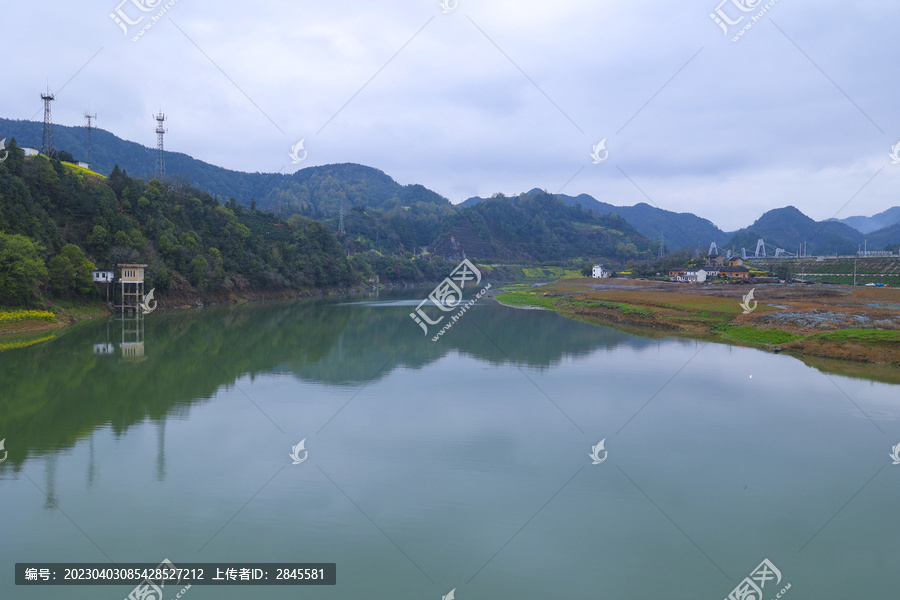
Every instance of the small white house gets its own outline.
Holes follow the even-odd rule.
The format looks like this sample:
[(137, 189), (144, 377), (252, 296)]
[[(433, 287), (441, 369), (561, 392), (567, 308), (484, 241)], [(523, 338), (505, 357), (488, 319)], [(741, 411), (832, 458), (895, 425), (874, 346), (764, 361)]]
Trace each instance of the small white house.
[(26, 157), (31, 156), (35, 156), (39, 154), (39, 152), (37, 149), (28, 147), (22, 147), (21, 149), (23, 150)]
[(704, 268), (692, 268), (684, 270), (678, 277), (679, 281), (695, 283), (706, 282), (708, 273)]
[(101, 270), (93, 270), (93, 281), (99, 283), (111, 283), (114, 279), (114, 275), (113, 271)]
[(77, 161), (76, 164), (78, 166), (86, 169), (90, 169), (90, 164), (86, 162), (82, 161)]
[(610, 271), (606, 269), (600, 264), (594, 264), (592, 270), (592, 278), (608, 278), (610, 275)]

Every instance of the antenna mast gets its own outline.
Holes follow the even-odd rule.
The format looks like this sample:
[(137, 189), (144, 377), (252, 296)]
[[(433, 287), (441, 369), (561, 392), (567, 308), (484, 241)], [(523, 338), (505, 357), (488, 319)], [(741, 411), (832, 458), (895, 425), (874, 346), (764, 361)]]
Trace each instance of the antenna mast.
[(155, 175), (157, 179), (161, 181), (165, 176), (164, 140), (164, 134), (167, 133), (167, 129), (163, 126), (166, 119), (166, 115), (161, 112), (153, 117), (157, 122), (157, 126), (155, 131), (157, 135), (157, 152), (156, 171)]
[(49, 92), (49, 85), (46, 94), (41, 93), (41, 97), (44, 103), (44, 118), (42, 138), (41, 149), (41, 153), (51, 159), (56, 153), (52, 130), (51, 103), (55, 100), (55, 96)]

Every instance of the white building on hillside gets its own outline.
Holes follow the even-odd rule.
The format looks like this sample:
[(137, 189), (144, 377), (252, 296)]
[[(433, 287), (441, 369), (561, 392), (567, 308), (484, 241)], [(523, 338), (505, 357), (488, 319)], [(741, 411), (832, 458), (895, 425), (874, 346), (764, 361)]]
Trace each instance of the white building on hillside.
[(594, 264), (592, 271), (592, 278), (608, 278), (610, 275), (610, 271), (606, 269), (600, 264)]

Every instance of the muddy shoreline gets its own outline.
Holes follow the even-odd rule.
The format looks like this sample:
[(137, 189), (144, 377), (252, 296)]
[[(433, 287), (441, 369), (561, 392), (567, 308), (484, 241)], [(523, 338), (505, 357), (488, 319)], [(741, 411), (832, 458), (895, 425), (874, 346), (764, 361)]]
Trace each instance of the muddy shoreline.
[[(508, 302), (504, 302), (502, 293), (494, 296), (502, 303), (524, 308), (522, 303), (532, 301), (537, 305), (580, 320), (617, 327), (639, 335), (671, 335), (713, 340), (785, 352), (796, 356), (839, 361), (863, 363), (882, 367), (900, 374), (900, 289), (844, 286), (825, 284), (689, 284), (643, 279), (563, 279), (538, 287), (512, 290)], [(746, 302), (750, 290), (754, 295)]]

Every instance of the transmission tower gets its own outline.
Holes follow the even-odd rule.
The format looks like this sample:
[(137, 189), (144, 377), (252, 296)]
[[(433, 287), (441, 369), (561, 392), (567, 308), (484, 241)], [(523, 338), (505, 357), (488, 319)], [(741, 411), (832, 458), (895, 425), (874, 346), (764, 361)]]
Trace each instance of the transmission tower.
[(165, 176), (164, 140), (164, 135), (167, 131), (164, 126), (164, 122), (166, 121), (166, 116), (161, 112), (153, 117), (157, 122), (156, 132), (157, 136), (157, 150), (156, 173), (156, 179), (161, 181)]
[(665, 255), (665, 247), (664, 234), (661, 232), (660, 236), (658, 254), (658, 259), (661, 260)]
[(88, 135), (88, 164), (90, 169), (92, 165), (92, 150), (91, 133), (93, 128), (93, 120), (98, 119), (96, 114), (90, 115), (90, 108), (85, 112), (84, 117), (86, 120), (86, 127)]
[(343, 235), (345, 234), (344, 223), (344, 215), (343, 206), (341, 203), (340, 210), (340, 214), (338, 231), (338, 235)]
[(41, 153), (50, 158), (56, 154), (52, 130), (51, 103), (55, 100), (55, 96), (50, 93), (48, 85), (47, 94), (40, 94), (44, 104), (44, 118), (42, 138), (41, 149)]

